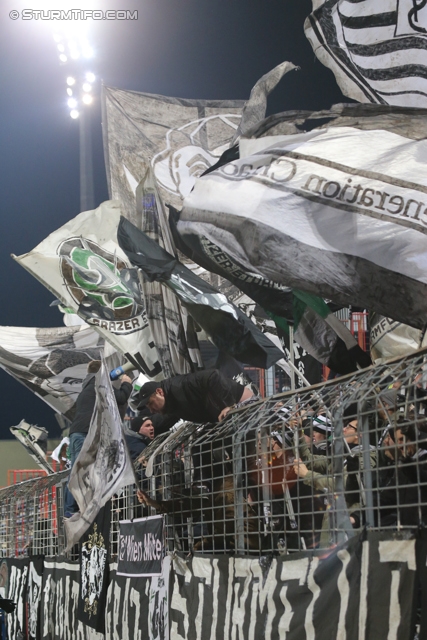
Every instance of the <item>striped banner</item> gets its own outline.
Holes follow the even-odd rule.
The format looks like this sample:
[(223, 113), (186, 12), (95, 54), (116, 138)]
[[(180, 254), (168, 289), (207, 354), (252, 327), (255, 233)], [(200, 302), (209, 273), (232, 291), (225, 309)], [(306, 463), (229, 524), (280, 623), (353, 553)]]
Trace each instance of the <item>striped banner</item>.
[(305, 32), (316, 55), (323, 64), (332, 70), (340, 87), (344, 94), (360, 102), (365, 102), (425, 108), (427, 104), (427, 3), (423, 0), (313, 0), (313, 13), (306, 19)]

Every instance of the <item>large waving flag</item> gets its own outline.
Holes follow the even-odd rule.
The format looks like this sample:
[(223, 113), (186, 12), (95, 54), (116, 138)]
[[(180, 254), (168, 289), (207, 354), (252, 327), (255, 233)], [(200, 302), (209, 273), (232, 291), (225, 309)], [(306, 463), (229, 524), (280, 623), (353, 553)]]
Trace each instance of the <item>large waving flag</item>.
[(190, 100), (103, 87), (103, 103), (105, 126), (104, 132), (107, 178), (109, 183), (110, 197), (121, 201), (125, 217), (138, 226), (136, 207), (136, 190), (146, 171), (146, 164), (151, 165), (158, 187), (161, 201), (180, 206), (183, 198), (190, 192), (196, 178), (207, 168), (214, 164), (233, 139), (240, 123), (243, 101), (218, 101)]
[(117, 243), (117, 229), (121, 213), (120, 203), (108, 200), (95, 210), (82, 213), (51, 234), (29, 253), (14, 258), (52, 292), (65, 307), (73, 309), (133, 364), (150, 378), (161, 379), (163, 375), (157, 352), (151, 334), (146, 316), (144, 301), (137, 277)]
[(313, 0), (313, 13), (306, 19), (305, 32), (316, 55), (323, 64), (332, 70), (343, 93), (356, 101), (427, 108), (427, 3), (423, 0)]
[[(319, 297), (286, 287), (262, 276), (232, 259), (229, 254), (200, 234), (187, 233), (182, 237), (178, 231), (179, 212), (170, 207), (170, 225), (177, 247), (203, 266), (226, 277), (257, 303), (274, 321), (282, 339), (289, 343), (289, 323), (294, 326), (294, 339), (308, 354), (337, 373), (345, 374), (370, 365), (370, 358), (359, 346), (349, 330), (337, 319), (328, 305)], [(310, 375), (312, 380), (316, 380), (316, 375)]]
[[(425, 167), (427, 149), (425, 141), (416, 139), (421, 134), (418, 113), (378, 114), (378, 107), (373, 106), (373, 112), (364, 104), (348, 111), (352, 117), (342, 118), (343, 108), (321, 113), (332, 122), (328, 127), (304, 133), (240, 141), (240, 160), (228, 163), (198, 180), (192, 192), (185, 200), (178, 227), (183, 238), (193, 234), (208, 239), (246, 269), (274, 282), (317, 295), (343, 305), (354, 304), (419, 328), (424, 327), (427, 311), (427, 186)], [(289, 130), (293, 119), (285, 114), (282, 118)], [(278, 117), (273, 125), (280, 130)]]
[(244, 313), (228, 301), (226, 297), (191, 271), (122, 216), (118, 231), (118, 241), (121, 248), (127, 255), (132, 264), (140, 269), (145, 279), (159, 282), (172, 291), (220, 351), (228, 354), (240, 361), (256, 367), (268, 368), (284, 356), (283, 352), (274, 345), (251, 321)]
[(123, 487), (134, 483), (135, 479), (133, 466), (127, 448), (119, 412), (112, 388), (108, 370), (103, 362), (101, 369), (96, 376), (96, 402), (89, 430), (79, 455), (71, 471), (68, 488), (76, 499), (80, 512), (65, 521), (65, 527), (67, 538), (67, 550), (70, 550), (92, 523), (102, 506), (116, 493)]
[[(75, 411), (75, 402), (82, 389), (82, 383), (87, 374), (87, 365), (91, 360), (100, 359), (104, 351), (104, 340), (96, 331), (86, 326), (76, 326), (74, 327), (44, 328), (16, 327), (0, 327), (0, 367), (38, 396), (54, 410), (69, 420), (73, 420)], [(114, 359), (110, 359), (111, 369), (120, 363)]]

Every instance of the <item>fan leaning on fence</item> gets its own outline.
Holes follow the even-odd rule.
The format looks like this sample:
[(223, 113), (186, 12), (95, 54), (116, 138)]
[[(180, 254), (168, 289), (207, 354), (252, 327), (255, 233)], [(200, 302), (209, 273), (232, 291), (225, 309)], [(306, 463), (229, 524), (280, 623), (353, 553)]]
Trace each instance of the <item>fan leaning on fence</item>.
[(140, 389), (140, 403), (138, 409), (146, 405), (152, 413), (162, 413), (195, 423), (220, 422), (227, 414), (231, 406), (253, 397), (253, 392), (248, 388), (230, 379), (225, 378), (219, 371), (213, 369), (172, 377), (159, 382), (147, 382)]

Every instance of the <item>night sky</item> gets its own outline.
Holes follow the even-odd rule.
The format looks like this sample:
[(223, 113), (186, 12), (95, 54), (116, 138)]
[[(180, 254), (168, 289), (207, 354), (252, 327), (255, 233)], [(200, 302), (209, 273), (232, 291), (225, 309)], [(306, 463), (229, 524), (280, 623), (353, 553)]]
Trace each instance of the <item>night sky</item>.
[[(90, 8), (138, 10), (138, 20), (90, 22), (90, 40), (97, 54), (86, 68), (97, 75), (97, 101), (90, 107), (92, 121), (96, 206), (108, 198), (102, 146), (101, 113), (99, 98), (100, 78), (106, 85), (126, 89), (186, 98), (213, 99), (246, 99), (258, 78), (282, 61), (288, 60), (301, 67), (301, 71), (289, 73), (270, 96), (268, 114), (293, 109), (320, 109), (348, 100), (341, 93), (331, 72), (316, 59), (303, 31), (304, 20), (311, 10), (311, 0), (125, 0), (74, 3), (3, 0), (0, 15), (0, 77), (1, 223), (0, 244), (1, 294), (0, 325), (49, 327), (62, 325), (62, 314), (48, 306), (54, 298), (41, 284), (10, 258), (10, 253), (21, 254), (30, 250), (52, 232), (79, 213), (79, 124), (70, 118), (66, 93), (67, 67), (60, 65), (53, 37), (54, 25), (38, 20), (10, 20), (9, 11), (27, 8)], [(10, 438), (9, 427), (23, 419), (48, 428), (52, 437), (60, 435), (53, 412), (48, 406), (0, 369), (1, 400), (0, 438)]]

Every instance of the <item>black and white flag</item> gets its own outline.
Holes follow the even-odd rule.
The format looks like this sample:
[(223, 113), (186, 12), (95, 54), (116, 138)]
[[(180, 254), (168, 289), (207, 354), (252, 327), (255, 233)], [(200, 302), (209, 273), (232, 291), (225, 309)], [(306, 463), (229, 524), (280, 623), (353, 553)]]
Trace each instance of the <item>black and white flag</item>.
[(232, 356), (242, 362), (257, 367), (268, 368), (285, 355), (268, 339), (244, 313), (230, 302), (207, 282), (199, 277), (122, 216), (118, 231), (118, 241), (121, 248), (126, 254), (131, 263), (140, 269), (144, 278), (150, 281), (155, 280), (160, 282), (175, 294), (197, 323), (206, 333), (219, 350)]
[[(96, 331), (86, 326), (76, 326), (72, 327), (44, 328), (16, 327), (0, 327), (0, 367), (33, 392), (57, 412), (71, 421), (74, 417), (76, 400), (82, 389), (82, 383), (87, 374), (87, 364), (92, 360), (99, 360), (104, 350), (104, 340)], [(111, 361), (111, 368), (116, 365)]]
[(390, 534), (369, 533), (365, 540), (355, 538), (324, 555), (294, 554), (273, 558), (203, 557), (197, 556), (185, 561), (174, 557), (173, 568), (174, 583), (171, 604), (171, 637), (177, 640), (214, 640), (240, 638), (275, 640), (329, 640), (333, 638), (375, 640), (402, 640), (411, 637), (411, 617), (416, 581), (416, 540), (404, 540)]
[(78, 619), (86, 625), (101, 633), (105, 633), (105, 610), (109, 573), (109, 568), (108, 564), (110, 549), (111, 501), (108, 501), (99, 512), (91, 526), (82, 536), (80, 546), (80, 586), (77, 613)]
[(209, 167), (215, 164), (224, 150), (229, 146), (238, 129), (244, 102), (236, 100), (224, 101), (189, 100), (104, 87), (103, 102), (105, 126), (106, 159), (107, 177), (109, 183), (110, 197), (121, 201), (124, 214), (129, 220), (138, 226), (136, 202), (136, 190), (146, 171), (146, 164), (151, 165), (162, 203), (169, 202), (180, 208), (183, 199), (191, 190), (197, 177)]
[(370, 348), (373, 361), (377, 363), (384, 362), (394, 358), (407, 356), (421, 348), (427, 346), (427, 336), (421, 331), (412, 327), (383, 316), (373, 313), (370, 317)]
[(343, 93), (357, 101), (414, 107), (427, 107), (427, 6), (425, 0), (313, 0), (313, 11), (305, 23), (305, 32), (319, 61), (332, 70)]
[(135, 480), (134, 472), (126, 444), (119, 411), (112, 388), (108, 371), (103, 363), (101, 369), (96, 375), (95, 385), (96, 389), (96, 402), (89, 430), (79, 455), (71, 471), (68, 487), (76, 500), (80, 511), (66, 520), (64, 524), (67, 537), (67, 550), (71, 549), (93, 522), (99, 511), (113, 495), (126, 485), (133, 484)]
[[(240, 158), (198, 179), (192, 192), (186, 199), (177, 227), (185, 241), (186, 234), (207, 238), (248, 271), (275, 282), (329, 299), (338, 304), (360, 306), (419, 328), (424, 326), (427, 310), (427, 183), (425, 169), (427, 150), (424, 140), (417, 139), (415, 122), (419, 120), (418, 114), (400, 114), (393, 124), (393, 112), (382, 118), (376, 105), (354, 105), (347, 115), (339, 106), (321, 114), (331, 120), (331, 125), (304, 133), (271, 136), (240, 141)], [(283, 121), (289, 129), (293, 119), (283, 114)]]
[(81, 213), (52, 233), (31, 251), (21, 256), (13, 256), (17, 262), (33, 275), (57, 297), (65, 307), (72, 309), (132, 363), (137, 368), (153, 379), (163, 379), (163, 374), (146, 316), (143, 296), (137, 279), (132, 279), (133, 272), (116, 242), (117, 228), (121, 213), (120, 203), (112, 201), (103, 202), (96, 210)]

